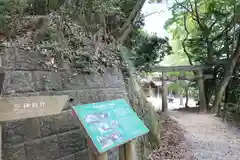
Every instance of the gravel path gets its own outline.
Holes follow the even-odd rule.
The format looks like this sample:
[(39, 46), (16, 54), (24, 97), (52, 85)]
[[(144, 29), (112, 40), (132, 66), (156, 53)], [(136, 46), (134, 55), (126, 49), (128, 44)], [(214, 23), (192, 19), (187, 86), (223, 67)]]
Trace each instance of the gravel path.
[(176, 111), (171, 112), (171, 117), (177, 121), (187, 132), (187, 135), (192, 143), (192, 147), (195, 157), (200, 160), (240, 160), (240, 131), (236, 127), (232, 127), (223, 122), (218, 118), (213, 115), (209, 114), (203, 114), (191, 113)]

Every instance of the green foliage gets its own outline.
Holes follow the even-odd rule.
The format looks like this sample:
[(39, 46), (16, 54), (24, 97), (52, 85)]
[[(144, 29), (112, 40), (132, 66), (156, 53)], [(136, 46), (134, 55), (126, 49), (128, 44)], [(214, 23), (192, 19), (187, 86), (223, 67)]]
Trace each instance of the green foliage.
[[(234, 1), (227, 1), (223, 0), (219, 1), (213, 0), (207, 2), (203, 2), (203, 0), (194, 0), (192, 1), (184, 0), (182, 1), (175, 1), (170, 8), (172, 12), (173, 17), (166, 22), (165, 26), (172, 34), (173, 40), (182, 42), (185, 38), (185, 42), (186, 51), (183, 52), (188, 51), (189, 57), (193, 62), (198, 63), (209, 63), (212, 57), (222, 58), (226, 58), (226, 51), (232, 52), (231, 45), (233, 44), (227, 42), (233, 41), (233, 34), (235, 34), (231, 31), (234, 27), (234, 24), (232, 24), (233, 14), (233, 7), (236, 6), (236, 9), (240, 4), (240, 3), (233, 4)], [(229, 37), (226, 39), (226, 35)], [(227, 43), (229, 45), (223, 45)]]
[[(64, 13), (60, 15), (62, 15), (64, 19), (66, 18), (76, 23), (81, 25), (82, 27), (86, 28), (86, 31), (93, 33), (97, 32), (100, 28), (104, 28), (106, 33), (109, 37), (113, 36), (115, 39), (117, 35), (119, 37), (118, 33), (120, 29), (126, 21), (136, 4), (139, 0), (105, 0), (104, 1), (100, 0), (85, 0), (81, 1), (77, 0), (68, 0), (70, 1), (62, 0), (0, 0), (0, 16), (9, 16), (9, 11), (15, 14), (20, 14), (21, 16), (38, 15), (48, 15), (54, 13)], [(136, 18), (136, 23), (134, 23), (134, 26), (142, 25), (143, 18), (144, 17), (140, 16)]]
[[(206, 1), (204, 0), (174, 0), (169, 8), (172, 12), (172, 16), (165, 24), (165, 28), (170, 32), (172, 36), (170, 38), (173, 45), (173, 52), (181, 57), (183, 54), (187, 58), (190, 64), (211, 64), (209, 65), (215, 64), (215, 62), (222, 59), (229, 60), (238, 46), (237, 45), (237, 37), (240, 31), (239, 21), (240, 22), (239, 16), (240, 14), (240, 1), (232, 0), (219, 0), (221, 1), (213, 0)], [(223, 80), (223, 75), (227, 75), (228, 70), (222, 65), (218, 65), (214, 69), (206, 70), (204, 74), (212, 74), (216, 77), (212, 80), (206, 80), (205, 85), (206, 99), (209, 101), (214, 92), (218, 90), (221, 86), (220, 85)], [(231, 89), (231, 82), (228, 87), (230, 88), (226, 92), (230, 94), (228, 95), (235, 94), (231, 91), (234, 87), (234, 85)], [(239, 66), (234, 70), (238, 71), (240, 69)], [(236, 77), (239, 75), (235, 72), (234, 75)], [(229, 101), (234, 102), (230, 98)], [(237, 103), (236, 101), (233, 103)]]
[[(103, 67), (116, 65), (120, 62), (117, 53), (116, 46), (121, 27), (124, 25), (136, 4), (140, 0), (120, 0), (106, 0), (102, 1), (98, 0), (84, 0), (86, 1), (72, 0), (68, 1), (64, 0), (5, 0), (7, 1), (2, 0), (0, 11), (0, 22), (2, 19), (2, 24), (8, 27), (2, 26), (2, 35), (8, 38), (18, 35), (27, 38), (31, 49), (36, 50), (36, 49), (46, 56), (52, 56), (60, 62), (66, 61), (70, 62), (71, 66), (87, 72), (92, 71), (101, 71)], [(42, 16), (48, 19), (49, 22), (44, 22), (44, 26), (40, 25), (40, 21), (29, 24), (22, 21), (24, 17), (31, 17), (30, 18), (36, 15), (37, 17)], [(133, 24), (133, 30), (130, 34), (129, 39), (131, 43), (138, 28), (143, 25), (143, 16), (141, 15), (135, 18), (136, 20)], [(32, 30), (41, 34), (40, 38), (35, 38), (35, 36), (28, 36), (26, 30)], [(86, 49), (86, 45), (91, 45), (92, 50)], [(29, 32), (33, 35), (36, 33)], [(4, 22), (8, 19), (8, 23)], [(9, 29), (10, 34), (7, 33)]]
[(176, 82), (175, 83), (171, 83), (168, 87), (170, 89), (174, 92), (176, 93), (180, 93), (178, 92), (182, 90), (182, 86)]
[(133, 53), (131, 56), (132, 61), (133, 59), (134, 65), (138, 70), (145, 71), (147, 71), (151, 69), (151, 65), (152, 66), (162, 61), (163, 59), (166, 55), (170, 55), (172, 53), (172, 49), (168, 42), (168, 39), (166, 38), (160, 38), (154, 35), (148, 35), (144, 32), (140, 30), (139, 30), (137, 35), (133, 43), (133, 48), (132, 46)]

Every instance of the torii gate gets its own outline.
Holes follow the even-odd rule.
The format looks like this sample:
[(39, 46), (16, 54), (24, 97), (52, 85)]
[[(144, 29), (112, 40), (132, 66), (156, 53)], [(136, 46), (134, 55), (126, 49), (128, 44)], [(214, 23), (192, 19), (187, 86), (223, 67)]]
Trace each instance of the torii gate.
[[(207, 106), (205, 97), (204, 82), (205, 79), (212, 79), (213, 77), (213, 75), (203, 75), (203, 70), (210, 69), (214, 66), (195, 65), (190, 65), (192, 66), (186, 65), (188, 66), (172, 66), (166, 67), (160, 66), (156, 66), (151, 70), (154, 72), (160, 72), (162, 73), (162, 77), (160, 78), (162, 81), (162, 110), (163, 112), (167, 112), (168, 110), (167, 93), (168, 94), (167, 88), (166, 81), (187, 80), (198, 80), (199, 88), (199, 92), (200, 110), (202, 112), (206, 112), (207, 110)], [(167, 76), (166, 73), (169, 72), (173, 72), (175, 71), (179, 71), (181, 75), (177, 76)], [(184, 75), (184, 71), (194, 71), (198, 74), (195, 76), (190, 76)]]

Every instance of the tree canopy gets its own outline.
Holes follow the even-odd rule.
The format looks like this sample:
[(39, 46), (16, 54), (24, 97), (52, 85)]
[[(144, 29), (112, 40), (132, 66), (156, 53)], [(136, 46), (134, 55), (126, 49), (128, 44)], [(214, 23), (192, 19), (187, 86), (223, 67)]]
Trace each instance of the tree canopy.
[[(165, 23), (165, 27), (171, 35), (170, 39), (173, 45), (173, 52), (181, 57), (181, 56), (185, 55), (190, 65), (198, 64), (209, 65), (215, 65), (215, 69), (210, 69), (205, 71), (206, 74), (214, 74), (214, 79), (205, 81), (206, 98), (208, 102), (213, 95), (214, 100), (213, 107), (217, 109), (223, 96), (225, 97), (225, 103), (236, 103), (236, 97), (231, 90), (234, 90), (239, 84), (238, 76), (239, 68), (238, 60), (240, 55), (240, 1), (234, 0), (219, 0), (221, 1), (213, 0), (173, 0), (169, 8), (172, 13), (172, 17)], [(153, 1), (155, 4), (157, 1)]]
[(170, 45), (169, 44), (168, 38), (162, 38), (158, 37), (155, 35), (149, 35), (146, 33), (140, 30), (138, 31), (138, 35), (134, 40), (134, 42), (132, 46), (133, 53), (131, 56), (131, 58), (134, 62), (134, 66), (139, 70), (145, 71), (149, 71), (153, 65), (157, 64), (163, 60), (163, 59), (166, 55), (170, 55), (172, 53), (172, 49)]

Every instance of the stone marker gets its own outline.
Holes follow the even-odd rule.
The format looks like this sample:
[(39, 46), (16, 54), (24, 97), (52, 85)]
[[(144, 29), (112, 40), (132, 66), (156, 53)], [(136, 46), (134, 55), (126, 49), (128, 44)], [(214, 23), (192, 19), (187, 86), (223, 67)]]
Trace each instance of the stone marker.
[(38, 117), (56, 114), (60, 114), (65, 105), (68, 100), (68, 96), (66, 95), (63, 95), (59, 96), (41, 96), (21, 97), (4, 97), (0, 99), (0, 122), (3, 121), (8, 121), (21, 119)]

